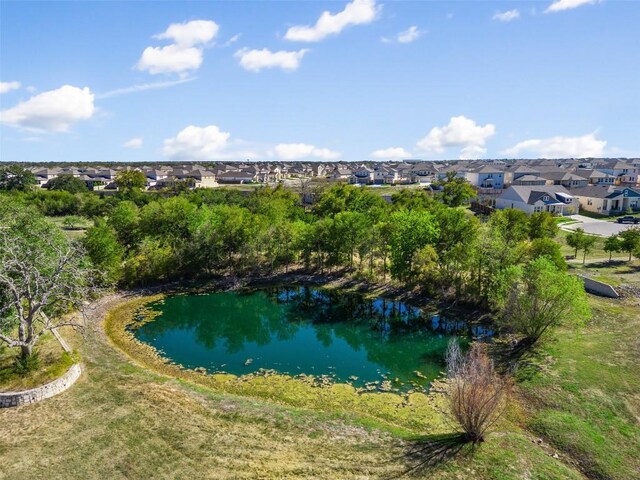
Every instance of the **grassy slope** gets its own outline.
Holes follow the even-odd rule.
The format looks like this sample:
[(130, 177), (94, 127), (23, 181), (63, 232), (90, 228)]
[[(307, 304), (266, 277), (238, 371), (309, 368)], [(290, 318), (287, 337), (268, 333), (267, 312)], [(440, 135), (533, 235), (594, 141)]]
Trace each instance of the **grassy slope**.
[[(2, 461), (1, 478), (333, 478), (391, 478), (417, 465), (425, 458), (407, 456), (407, 449), (419, 443), (419, 435), (403, 429), (388, 428), (368, 417), (358, 417), (348, 412), (289, 407), (263, 400), (225, 394), (201, 385), (160, 375), (131, 362), (108, 343), (100, 329), (82, 342), (68, 331), (64, 333), (82, 353), (86, 369), (80, 381), (68, 392), (39, 404), (0, 411), (0, 457)], [(552, 456), (553, 450), (537, 443), (531, 435), (505, 420), (473, 456), (467, 448), (455, 459), (429, 472), (429, 478), (510, 479), (525, 478), (548, 479), (580, 479), (580, 474)], [(417, 475), (424, 476), (424, 470), (416, 470)]]
[[(544, 346), (543, 351), (547, 356), (547, 373), (537, 375), (523, 384), (523, 389), (534, 407), (527, 422), (529, 428), (574, 458), (591, 478), (640, 479), (640, 370), (638, 366), (640, 359), (640, 301), (637, 297), (615, 300), (590, 297), (594, 314), (591, 323), (580, 331), (565, 329), (558, 331), (555, 339)], [(638, 278), (630, 275), (622, 280)], [(640, 282), (634, 281), (635, 286), (640, 286)]]

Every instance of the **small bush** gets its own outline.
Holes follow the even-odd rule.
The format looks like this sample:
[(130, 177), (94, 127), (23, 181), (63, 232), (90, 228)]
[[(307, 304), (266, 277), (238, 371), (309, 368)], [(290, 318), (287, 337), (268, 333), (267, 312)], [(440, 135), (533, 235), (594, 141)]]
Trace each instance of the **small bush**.
[(37, 370), (41, 368), (41, 360), (38, 352), (34, 351), (30, 356), (26, 357), (19, 356), (16, 360), (14, 366), (14, 370), (17, 375), (24, 377)]
[(487, 431), (501, 416), (505, 408), (511, 385), (510, 380), (497, 374), (493, 362), (486, 353), (486, 345), (478, 343), (474, 343), (466, 355), (462, 353), (456, 339), (452, 339), (447, 352), (448, 394), (449, 408), (453, 417), (459, 424), (465, 433), (467, 440), (474, 443), (482, 442)]

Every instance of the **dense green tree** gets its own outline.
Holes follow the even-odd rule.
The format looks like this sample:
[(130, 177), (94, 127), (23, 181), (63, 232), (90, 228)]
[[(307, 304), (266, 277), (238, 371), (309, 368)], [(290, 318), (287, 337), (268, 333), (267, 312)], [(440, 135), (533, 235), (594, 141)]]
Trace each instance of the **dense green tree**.
[(268, 218), (271, 222), (277, 223), (286, 219), (290, 220), (298, 218), (302, 215), (303, 211), (299, 205), (300, 201), (299, 196), (293, 192), (279, 185), (274, 188), (267, 187), (267, 186), (259, 188), (252, 192), (247, 198), (245, 204), (252, 213), (263, 215)]
[(533, 240), (543, 238), (553, 238), (557, 235), (559, 228), (553, 216), (550, 212), (534, 212), (529, 218), (529, 239)]
[[(229, 268), (234, 269), (242, 268), (246, 264), (248, 259), (244, 254), (251, 253), (254, 249), (255, 241), (257, 237), (257, 230), (259, 226), (254, 216), (245, 208), (234, 206), (218, 206), (214, 208), (220, 219), (219, 228), (222, 252)], [(235, 256), (240, 256), (239, 261), (234, 263)]]
[(136, 253), (128, 258), (124, 265), (123, 270), (124, 284), (131, 286), (144, 286), (173, 279), (177, 277), (177, 273), (174, 267), (175, 259), (173, 249), (168, 245), (159, 240), (151, 239), (145, 239), (141, 241)]
[(492, 220), (496, 212), (490, 216), (490, 221), (481, 227), (476, 248), (470, 249), (469, 254), (473, 260), (474, 266), (471, 275), (474, 284), (469, 286), (472, 293), (488, 305), (494, 305), (497, 293), (511, 280), (503, 273), (510, 268), (523, 262), (527, 256), (527, 242), (514, 240), (525, 238), (522, 232), (514, 234), (505, 229), (505, 221), (500, 217), (496, 217), (499, 221)]
[(455, 286), (457, 292), (460, 293), (468, 272), (472, 268), (473, 256), (469, 253), (475, 250), (479, 234), (480, 223), (476, 217), (463, 210), (455, 208), (444, 208), (436, 211), (436, 218), (438, 225), (438, 235), (434, 245), (437, 253), (436, 262), (439, 274), (438, 283), (443, 287)]
[(372, 221), (377, 221), (388, 206), (383, 198), (364, 187), (357, 187), (349, 185), (338, 185), (330, 188), (323, 192), (318, 201), (314, 206), (313, 212), (319, 216), (334, 216), (339, 213), (345, 211), (353, 211), (363, 213), (367, 213), (372, 216)]
[(472, 199), (476, 197), (477, 193), (473, 187), (463, 178), (457, 176), (455, 172), (448, 172), (446, 178), (436, 183), (436, 186), (441, 188), (438, 195), (442, 202), (446, 205), (452, 207), (458, 207), (468, 203)]
[(41, 213), (46, 216), (56, 216), (75, 215), (80, 212), (81, 201), (79, 197), (68, 192), (64, 191), (55, 191), (37, 190), (26, 194), (27, 203), (36, 206)]
[(37, 183), (34, 174), (30, 171), (17, 165), (0, 166), (0, 190), (19, 191), (26, 191), (32, 188)]
[(414, 209), (425, 210), (432, 210), (437, 208), (438, 203), (434, 200), (433, 195), (424, 190), (419, 190), (413, 189), (403, 188), (393, 194), (391, 198), (394, 209), (405, 209), (410, 210)]
[(629, 254), (629, 261), (631, 261), (633, 255), (640, 257), (638, 254), (640, 249), (640, 227), (635, 227), (635, 226), (622, 231), (619, 235), (621, 242), (621, 249)]
[(128, 170), (123, 170), (117, 173), (115, 177), (115, 184), (119, 191), (127, 192), (128, 191), (142, 190), (146, 188), (147, 182), (145, 175), (142, 171), (138, 170), (126, 169)]
[(603, 246), (604, 251), (609, 253), (609, 262), (612, 262), (612, 253), (617, 253), (622, 251), (622, 242), (618, 235), (613, 234), (606, 239), (604, 243), (604, 248)]
[(526, 344), (535, 344), (548, 330), (561, 324), (582, 323), (591, 316), (582, 280), (557, 269), (555, 265), (548, 259), (543, 256), (532, 261), (524, 267), (515, 267), (517, 280), (512, 283), (504, 298), (502, 313), (500, 319), (503, 326), (523, 335)]
[(529, 238), (530, 230), (530, 220), (526, 213), (517, 209), (506, 209), (493, 212), (489, 220), (491, 227), (495, 234), (500, 236), (508, 245), (513, 246), (520, 242), (522, 242)]
[(67, 174), (62, 174), (50, 180), (47, 184), (47, 188), (50, 190), (55, 190), (64, 191), (68, 192), (72, 194), (86, 192), (89, 190), (87, 186), (86, 182), (72, 175), (73, 174), (65, 173)]
[(139, 226), (140, 220), (139, 208), (132, 201), (121, 201), (112, 209), (107, 222), (109, 226), (113, 228), (120, 243), (128, 250), (133, 249), (137, 244), (141, 238), (141, 234)]
[(222, 188), (201, 188), (190, 191), (183, 195), (193, 203), (199, 206), (204, 205), (225, 205), (244, 206), (248, 203), (247, 196), (240, 191), (235, 189), (220, 187)]
[(99, 272), (99, 279), (109, 284), (116, 283), (120, 280), (122, 273), (122, 265), (124, 254), (124, 249), (118, 241), (115, 230), (106, 224), (105, 220), (99, 219), (94, 226), (88, 229), (83, 239), (83, 245), (97, 272)]
[(409, 281), (413, 280), (414, 273), (414, 263), (417, 252), (429, 244), (433, 244), (439, 233), (437, 222), (434, 216), (427, 212), (412, 210), (399, 210), (390, 215), (390, 221), (392, 228), (390, 241), (391, 255), (391, 272), (396, 278)]
[(79, 203), (78, 210), (79, 214), (87, 218), (91, 218), (104, 217), (111, 207), (100, 195), (89, 192), (84, 194), (77, 194), (76, 197)]
[(335, 244), (341, 248), (339, 249), (344, 251), (348, 259), (347, 262), (350, 268), (353, 268), (354, 262), (354, 256), (360, 245), (366, 240), (367, 234), (372, 226), (369, 217), (363, 213), (346, 211), (338, 213), (334, 219), (334, 226), (335, 238), (340, 240)]
[(567, 269), (567, 264), (562, 254), (560, 245), (555, 241), (550, 238), (536, 238), (531, 243), (529, 247), (529, 257), (533, 260), (541, 257), (545, 257), (551, 261), (559, 270), (564, 271)]
[(594, 236), (586, 234), (583, 228), (577, 228), (576, 230), (568, 234), (567, 235), (567, 243), (570, 247), (574, 248), (574, 256), (577, 257), (578, 250), (583, 250), (583, 265), (586, 261), (586, 255), (591, 252), (597, 240)]
[(198, 207), (183, 197), (172, 197), (169, 198), (151, 202), (140, 209), (140, 216), (139, 225), (142, 235), (150, 237), (156, 237), (163, 238), (168, 241), (171, 245), (176, 246), (182, 243), (190, 241), (192, 235), (196, 228), (199, 217)]
[(578, 258), (577, 257), (577, 252), (581, 249), (587, 235), (583, 228), (577, 228), (575, 231), (568, 233), (566, 239), (567, 245), (574, 249), (574, 257)]

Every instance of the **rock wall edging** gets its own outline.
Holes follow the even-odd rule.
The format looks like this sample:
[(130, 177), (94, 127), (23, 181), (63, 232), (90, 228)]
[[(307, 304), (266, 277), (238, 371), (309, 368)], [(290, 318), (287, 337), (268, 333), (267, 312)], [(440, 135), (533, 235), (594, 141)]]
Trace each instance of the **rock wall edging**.
[(73, 385), (81, 375), (81, 368), (79, 364), (74, 364), (59, 378), (39, 387), (28, 390), (17, 392), (6, 392), (0, 393), (0, 408), (6, 408), (35, 403), (45, 399), (50, 398), (65, 391)]

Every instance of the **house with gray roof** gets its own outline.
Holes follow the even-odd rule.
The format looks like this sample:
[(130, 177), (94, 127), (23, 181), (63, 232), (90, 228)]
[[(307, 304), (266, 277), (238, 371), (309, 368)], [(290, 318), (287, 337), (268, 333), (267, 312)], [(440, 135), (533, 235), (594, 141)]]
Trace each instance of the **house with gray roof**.
[(581, 209), (587, 211), (607, 215), (611, 215), (624, 213), (628, 211), (640, 211), (640, 189), (625, 187), (595, 186), (590, 186), (573, 190), (572, 194), (578, 199)]
[(579, 208), (579, 204), (576, 198), (565, 188), (559, 185), (529, 186), (520, 185), (516, 186), (511, 186), (500, 195), (496, 200), (496, 209), (505, 209), (512, 208), (521, 210), (529, 214), (537, 212), (549, 212), (555, 215), (568, 215), (577, 213)]

